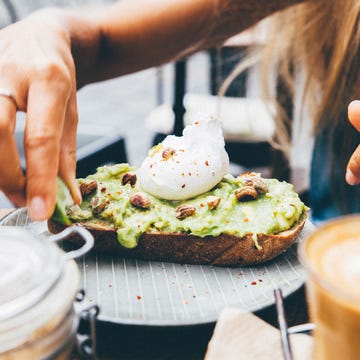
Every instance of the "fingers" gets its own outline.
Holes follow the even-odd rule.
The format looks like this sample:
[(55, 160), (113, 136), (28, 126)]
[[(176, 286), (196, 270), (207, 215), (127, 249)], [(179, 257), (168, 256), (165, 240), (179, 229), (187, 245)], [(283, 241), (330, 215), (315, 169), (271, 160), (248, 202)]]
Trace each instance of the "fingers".
[(27, 116), (24, 139), (24, 144), (27, 168), (26, 179), (27, 202), (29, 207), (29, 215), (34, 220), (43, 220), (49, 218), (54, 210), (56, 195), (56, 179), (58, 172), (59, 165), (60, 143), (70, 91), (70, 83), (64, 79), (59, 79), (51, 82), (46, 79), (43, 81), (35, 82), (30, 86), (28, 98)]
[(75, 135), (77, 123), (75, 67), (71, 52), (70, 36), (67, 22), (62, 23), (63, 18), (56, 15), (57, 21), (44, 21), (45, 17), (35, 15), (1, 30), (0, 35), (0, 86), (15, 92), (18, 109), (26, 112), (27, 117), (25, 126), (24, 143), (26, 162), (26, 178), (21, 170), (19, 157), (13, 134), (16, 117), (16, 108), (6, 96), (0, 98), (0, 187), (16, 205), (29, 205), (29, 215), (34, 220), (43, 220), (50, 217), (54, 208), (56, 196), (56, 178), (59, 173), (70, 188), (75, 201), (81, 200), (75, 177)]
[(1, 96), (0, 99), (0, 175), (0, 188), (16, 206), (25, 206), (25, 178), (20, 163), (20, 159), (14, 136), (14, 132), (16, 117), (16, 108), (12, 100)]
[(360, 102), (359, 100), (355, 100), (351, 102), (348, 107), (348, 116), (350, 121), (355, 128), (360, 131)]
[[(356, 185), (360, 183), (360, 147), (359, 145), (352, 155), (348, 163), (346, 173), (346, 180), (349, 185)], [(360, 100), (355, 100), (350, 103), (348, 107), (348, 116), (350, 121), (355, 128), (360, 131)]]
[(69, 188), (72, 196), (75, 203), (81, 203), (81, 195), (76, 177), (76, 135), (78, 119), (76, 93), (76, 89), (74, 89), (69, 100), (65, 116), (65, 120), (61, 142), (60, 154), (59, 173), (60, 177), (62, 178)]
[(356, 185), (360, 183), (360, 145), (359, 145), (352, 155), (348, 163), (346, 173), (346, 180), (349, 185)]

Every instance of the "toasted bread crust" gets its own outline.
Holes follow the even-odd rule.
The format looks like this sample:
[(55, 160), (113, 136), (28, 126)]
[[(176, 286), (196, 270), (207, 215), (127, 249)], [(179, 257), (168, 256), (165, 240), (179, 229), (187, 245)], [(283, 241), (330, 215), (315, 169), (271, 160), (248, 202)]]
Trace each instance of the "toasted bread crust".
[[(284, 231), (277, 234), (257, 234), (258, 243), (262, 249), (260, 250), (255, 247), (254, 240), (251, 234), (242, 237), (226, 234), (222, 234), (216, 237), (208, 236), (202, 238), (191, 235), (179, 233), (165, 233), (155, 232), (142, 234), (136, 247), (132, 249), (128, 249), (121, 246), (117, 238), (117, 234), (115, 230), (105, 224), (81, 223), (74, 223), (88, 229), (93, 235), (95, 239), (95, 245), (94, 249), (99, 252), (103, 252), (121, 256), (147, 260), (163, 261), (192, 264), (207, 264), (221, 266), (242, 266), (261, 263), (269, 260), (275, 257), (285, 250), (294, 242), (304, 226), (306, 216), (304, 215), (290, 230)], [(48, 223), (49, 231), (53, 233), (58, 233), (68, 226), (66, 225), (57, 223), (49, 219)], [(76, 243), (81, 242), (80, 238), (74, 237), (69, 240)]]

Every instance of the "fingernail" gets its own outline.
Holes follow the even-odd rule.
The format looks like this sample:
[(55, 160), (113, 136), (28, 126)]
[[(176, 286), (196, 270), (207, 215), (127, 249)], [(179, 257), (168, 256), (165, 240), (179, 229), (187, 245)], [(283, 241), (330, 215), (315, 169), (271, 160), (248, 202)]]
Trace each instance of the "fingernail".
[(352, 171), (349, 169), (347, 169), (346, 174), (346, 180), (349, 185), (356, 185), (360, 183), (360, 179), (354, 175)]
[(75, 203), (76, 204), (80, 204), (82, 201), (82, 197), (79, 186), (75, 186), (74, 190), (73, 199)]
[(48, 213), (45, 200), (41, 197), (38, 196), (31, 199), (29, 207), (29, 214), (31, 219), (35, 221), (45, 220), (47, 217), (47, 213)]

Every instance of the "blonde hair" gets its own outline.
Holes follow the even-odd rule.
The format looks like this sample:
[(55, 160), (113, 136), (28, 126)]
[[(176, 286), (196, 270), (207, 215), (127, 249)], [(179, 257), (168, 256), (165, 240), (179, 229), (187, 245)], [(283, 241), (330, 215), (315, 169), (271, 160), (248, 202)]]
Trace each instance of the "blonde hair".
[[(305, 87), (302, 96), (302, 103), (313, 122), (313, 128), (315, 133), (328, 125), (335, 126), (337, 122), (343, 120), (341, 116), (345, 113), (349, 100), (360, 96), (356, 88), (360, 83), (360, 64), (359, 51), (360, 29), (359, 23), (360, 5), (360, 0), (317, 0), (298, 4), (269, 17), (270, 31), (264, 47), (259, 54), (258, 49), (254, 52), (243, 62), (239, 64), (220, 91), (224, 93), (227, 86), (236, 76), (261, 58), (262, 70), (262, 80), (265, 98), (272, 99), (271, 82), (273, 78), (270, 74), (275, 72), (285, 86), (290, 95), (294, 95), (296, 73), (300, 71), (305, 75)], [(276, 136), (277, 145), (287, 153), (290, 146), (289, 121), (286, 110), (281, 103), (277, 101)]]

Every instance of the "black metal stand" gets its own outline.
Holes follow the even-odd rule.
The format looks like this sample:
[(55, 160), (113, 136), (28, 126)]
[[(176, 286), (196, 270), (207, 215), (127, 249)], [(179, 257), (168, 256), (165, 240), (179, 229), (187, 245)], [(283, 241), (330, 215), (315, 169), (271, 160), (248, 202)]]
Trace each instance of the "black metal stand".
[(174, 102), (173, 109), (175, 117), (173, 132), (173, 134), (177, 136), (181, 136), (184, 126), (184, 122), (183, 120), (185, 112), (185, 108), (183, 102), (186, 90), (186, 65), (187, 59), (183, 59), (175, 63), (175, 79), (174, 98)]

